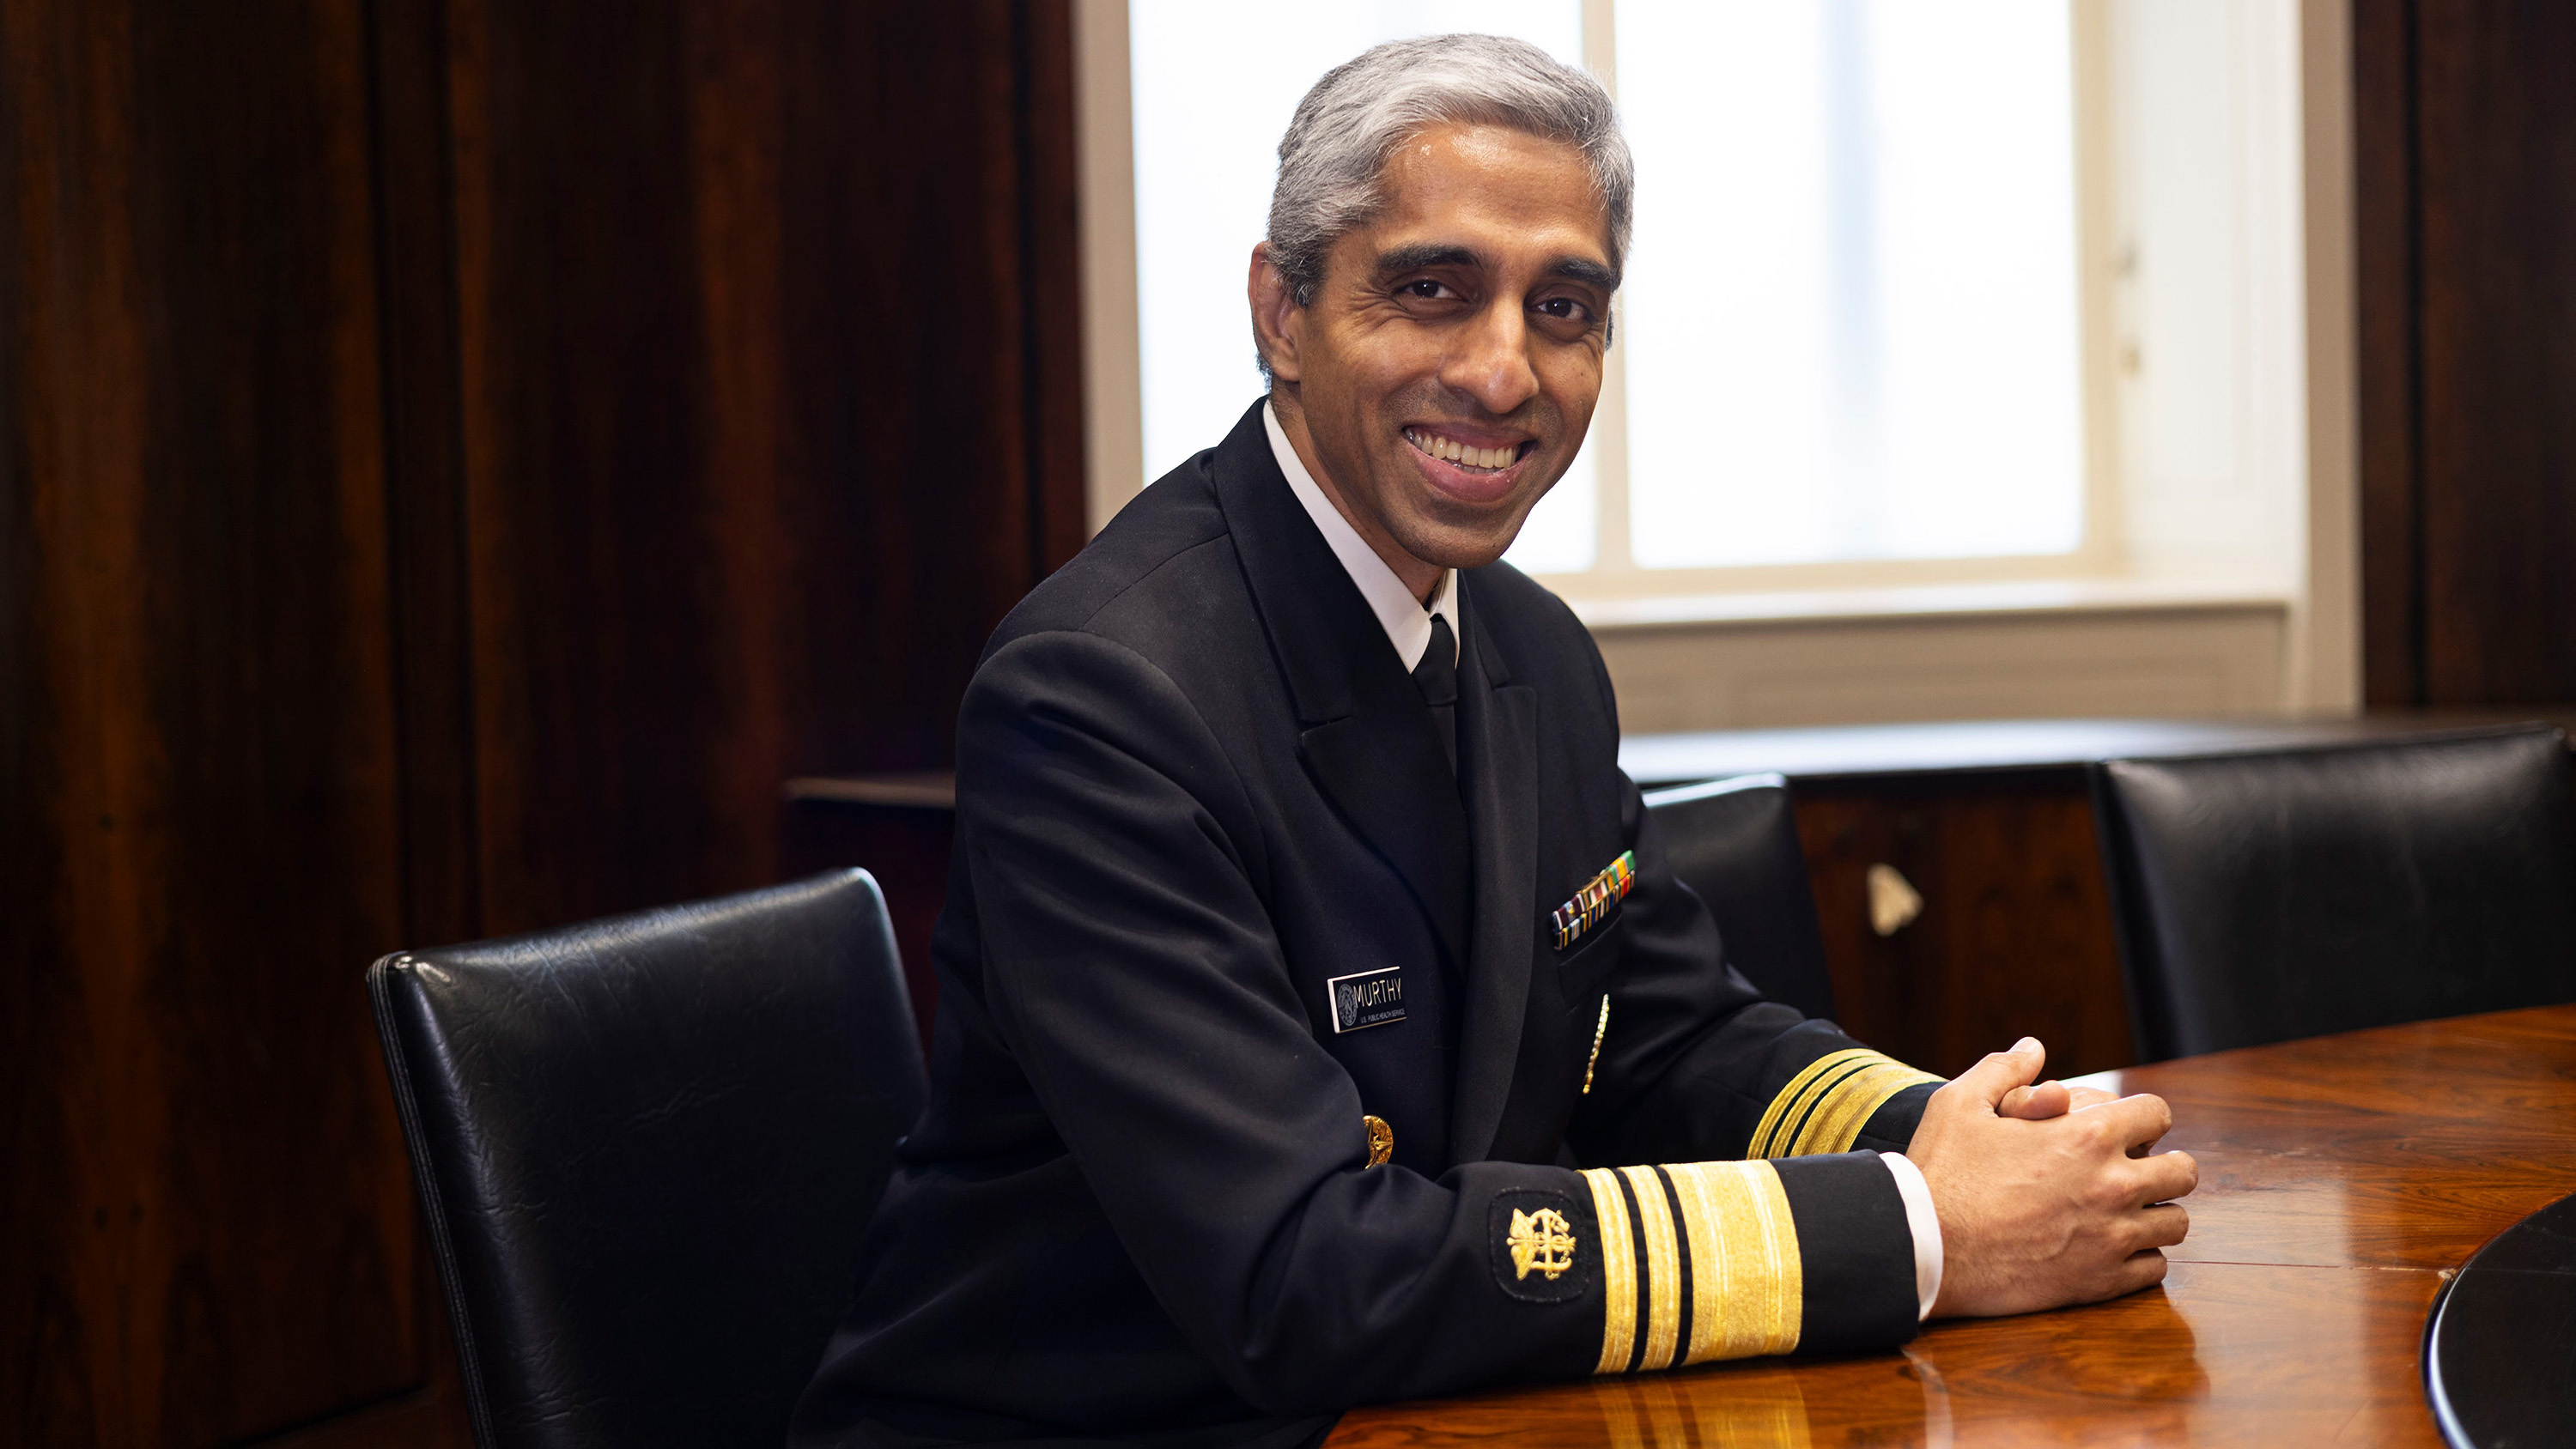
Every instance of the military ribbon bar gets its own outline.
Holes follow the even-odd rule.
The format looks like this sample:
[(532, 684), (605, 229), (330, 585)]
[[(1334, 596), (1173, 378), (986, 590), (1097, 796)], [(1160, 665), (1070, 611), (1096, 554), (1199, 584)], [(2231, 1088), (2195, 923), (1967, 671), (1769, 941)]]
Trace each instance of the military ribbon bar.
[(1633, 852), (1625, 852), (1552, 914), (1556, 949), (1564, 950), (1607, 914), (1609, 909), (1628, 894), (1634, 883), (1635, 863)]

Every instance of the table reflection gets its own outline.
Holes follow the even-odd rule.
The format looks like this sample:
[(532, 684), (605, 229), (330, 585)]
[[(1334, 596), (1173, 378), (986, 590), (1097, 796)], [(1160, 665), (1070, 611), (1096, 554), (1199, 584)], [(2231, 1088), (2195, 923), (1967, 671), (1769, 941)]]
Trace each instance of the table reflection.
[(1665, 1449), (1669, 1446), (1797, 1446), (1802, 1449), (1811, 1443), (1806, 1404), (1796, 1376), (1783, 1368), (1760, 1368), (1703, 1375), (1685, 1373), (1649, 1379), (1596, 1380), (1592, 1397), (1601, 1417), (1598, 1442), (1622, 1449)]
[[(1593, 1416), (1545, 1427), (1549, 1441), (1604, 1444), (1623, 1449), (1708, 1449), (1843, 1442), (1922, 1445), (1929, 1449), (1989, 1441), (2019, 1423), (2062, 1423), (2069, 1410), (2080, 1410), (2099, 1431), (2093, 1443), (2171, 1443), (2188, 1431), (2194, 1407), (2209, 1398), (2211, 1380), (2199, 1360), (2194, 1327), (2159, 1288), (2103, 1310), (2033, 1316), (2008, 1344), (1975, 1325), (1940, 1325), (1899, 1355), (1793, 1363), (1758, 1361), (1634, 1379), (1594, 1380), (1588, 1387)], [(1954, 1395), (1953, 1377), (1973, 1388)]]

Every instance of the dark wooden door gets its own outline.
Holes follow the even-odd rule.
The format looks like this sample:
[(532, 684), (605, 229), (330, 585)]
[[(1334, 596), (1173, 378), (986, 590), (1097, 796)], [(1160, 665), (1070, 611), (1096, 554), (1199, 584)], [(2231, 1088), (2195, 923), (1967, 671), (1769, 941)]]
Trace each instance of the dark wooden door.
[(268, 1434), (423, 1382), (420, 1239), (358, 972), (405, 932), (398, 664), (392, 620), (365, 23), (356, 6), (147, 7), (106, 1), (0, 9), (0, 654), (0, 1129), (6, 1180), (0, 1256), (0, 1438), (29, 1445), (221, 1444)]
[(987, 631), (1082, 535), (1068, 12), (1058, 0), (921, 5), (783, 0), (512, 6), (477, 0), (255, 0), (210, 8), (9, 0), (0, 4), (0, 1117), (0, 1440), (30, 1446), (363, 1442), (458, 1443), (443, 1321), (361, 984), (368, 960), (394, 948), (526, 929), (773, 881), (786, 867), (780, 782), (791, 775), (947, 765), (955, 703)]
[(2373, 705), (2469, 705), (2576, 700), (2576, 6), (2537, 0), (2356, 0), (2354, 36), (2365, 687)]

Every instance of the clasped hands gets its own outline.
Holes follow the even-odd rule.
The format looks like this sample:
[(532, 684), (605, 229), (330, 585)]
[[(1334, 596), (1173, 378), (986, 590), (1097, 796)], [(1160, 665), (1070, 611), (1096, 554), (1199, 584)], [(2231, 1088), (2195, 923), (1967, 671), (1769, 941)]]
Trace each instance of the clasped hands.
[(2098, 1090), (2037, 1079), (2046, 1059), (2042, 1043), (2026, 1036), (2011, 1050), (1990, 1055), (1932, 1095), (1907, 1153), (1926, 1179), (1941, 1227), (1945, 1265), (1933, 1316), (1995, 1316), (2098, 1301), (2159, 1283), (2167, 1270), (2161, 1249), (2184, 1241), (2188, 1215), (2175, 1201), (2197, 1186), (2197, 1164), (2184, 1152), (2151, 1153), (2173, 1122), (2166, 1102), (2147, 1093), (2118, 1099)]

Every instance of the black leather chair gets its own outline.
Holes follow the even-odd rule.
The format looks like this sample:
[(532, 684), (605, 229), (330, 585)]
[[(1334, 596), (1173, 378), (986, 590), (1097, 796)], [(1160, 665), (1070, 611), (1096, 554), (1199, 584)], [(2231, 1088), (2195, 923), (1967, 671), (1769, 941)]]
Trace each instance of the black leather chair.
[(1767, 995), (1814, 1017), (1833, 1017), (1835, 1004), (1815, 903), (1786, 783), (1779, 774), (1759, 774), (1678, 787), (1646, 794), (1644, 800), (1661, 829), (1675, 874), (1708, 904), (1732, 964)]
[(854, 869), (764, 890), (503, 940), (390, 955), (371, 967), (368, 983), (459, 1347), (475, 1434), (483, 1449), (774, 1447), (853, 1289), (859, 1236), (889, 1176), (892, 1153), (927, 1097), (921, 1055), (884, 903), (870, 875)]
[(2563, 734), (2547, 725), (2268, 752), (2106, 762), (2095, 771), (2096, 806), (2140, 1056), (2152, 1060), (2414, 1020), (2576, 999), (2576, 775)]

